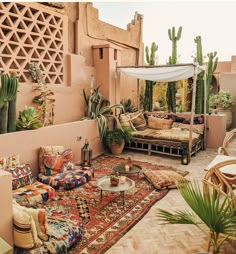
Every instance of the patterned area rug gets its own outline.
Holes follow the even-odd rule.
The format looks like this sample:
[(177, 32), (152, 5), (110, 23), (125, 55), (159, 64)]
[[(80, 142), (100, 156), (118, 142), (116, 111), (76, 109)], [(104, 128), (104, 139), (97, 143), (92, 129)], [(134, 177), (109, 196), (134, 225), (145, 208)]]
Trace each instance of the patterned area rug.
[[(144, 178), (143, 174), (136, 176), (130, 176), (135, 182), (135, 187), (127, 192), (125, 194), (125, 208), (123, 206), (121, 197), (119, 193), (104, 192), (102, 202), (100, 202), (100, 191), (96, 184), (97, 179), (103, 176), (111, 174), (113, 166), (118, 163), (125, 162), (125, 160), (120, 158), (108, 156), (101, 156), (94, 161), (93, 165), (95, 169), (95, 178), (81, 187), (71, 191), (60, 192), (56, 195), (62, 196), (66, 199), (75, 198), (80, 216), (82, 217), (85, 227), (84, 234), (81, 241), (74, 246), (68, 253), (71, 254), (99, 254), (104, 253), (124, 235), (128, 231), (148, 212), (152, 205), (162, 198), (167, 194), (168, 190), (164, 190), (158, 191)], [(177, 172), (184, 176), (189, 172), (185, 171), (180, 171), (170, 167), (154, 165), (146, 162), (132, 161), (136, 164), (140, 165), (143, 169), (150, 168), (153, 170), (172, 170)]]

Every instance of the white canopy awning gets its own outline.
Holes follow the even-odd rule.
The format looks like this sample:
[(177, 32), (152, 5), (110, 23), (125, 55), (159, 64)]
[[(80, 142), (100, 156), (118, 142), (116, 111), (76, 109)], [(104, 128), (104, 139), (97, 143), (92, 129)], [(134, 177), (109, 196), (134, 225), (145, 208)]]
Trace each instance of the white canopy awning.
[(195, 72), (200, 73), (203, 69), (204, 71), (205, 67), (193, 64), (185, 64), (181, 65), (168, 65), (140, 67), (118, 67), (121, 72), (127, 75), (132, 76), (136, 78), (146, 80), (157, 81), (168, 82), (181, 80), (189, 78), (194, 76)]

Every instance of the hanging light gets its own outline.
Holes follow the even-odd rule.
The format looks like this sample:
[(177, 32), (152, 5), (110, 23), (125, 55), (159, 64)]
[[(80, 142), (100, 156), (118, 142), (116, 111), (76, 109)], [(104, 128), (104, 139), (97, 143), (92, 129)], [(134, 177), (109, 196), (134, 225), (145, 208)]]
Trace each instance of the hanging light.
[(86, 138), (85, 143), (81, 150), (81, 166), (85, 167), (89, 167), (91, 166), (92, 156), (92, 150), (89, 146), (89, 143), (87, 139)]

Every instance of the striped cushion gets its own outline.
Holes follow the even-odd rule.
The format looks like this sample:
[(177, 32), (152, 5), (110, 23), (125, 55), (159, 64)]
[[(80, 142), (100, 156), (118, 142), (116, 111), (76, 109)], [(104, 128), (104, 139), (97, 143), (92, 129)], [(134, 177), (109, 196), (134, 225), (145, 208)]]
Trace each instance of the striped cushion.
[(17, 205), (13, 205), (13, 227), (14, 245), (18, 247), (28, 249), (39, 246), (42, 244), (41, 240), (37, 237), (37, 233), (35, 223), (31, 215), (30, 215), (24, 211), (21, 207)]

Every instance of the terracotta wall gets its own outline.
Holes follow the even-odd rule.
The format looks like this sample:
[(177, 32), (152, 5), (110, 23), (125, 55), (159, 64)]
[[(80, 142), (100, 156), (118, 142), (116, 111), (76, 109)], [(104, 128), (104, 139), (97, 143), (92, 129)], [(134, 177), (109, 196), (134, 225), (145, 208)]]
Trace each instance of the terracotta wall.
[[(0, 156), (9, 156), (17, 154), (21, 155), (20, 156), (20, 160), (22, 164), (29, 163), (33, 172), (34, 176), (36, 176), (38, 172), (38, 151), (41, 145), (63, 145), (66, 149), (71, 148), (73, 152), (75, 162), (80, 162), (80, 152), (86, 138), (88, 139), (91, 147), (93, 151), (93, 158), (103, 153), (103, 147), (100, 140), (95, 120), (87, 120), (83, 121), (72, 122), (58, 125), (49, 126), (35, 130), (15, 132), (16, 133), (2, 134), (0, 136)], [(82, 137), (81, 141), (76, 140), (78, 136)]]
[[(0, 193), (1, 207), (0, 231), (0, 237), (5, 241), (12, 246), (13, 246), (12, 223), (13, 212), (12, 211), (12, 193), (11, 184), (12, 178), (11, 174), (0, 170), (0, 183), (1, 189)], [(0, 248), (0, 253), (2, 253), (1, 250)]]
[[(236, 101), (236, 72), (232, 73), (221, 73), (220, 76), (219, 80), (220, 90), (229, 91), (232, 93)], [(236, 104), (234, 105), (233, 114), (233, 128), (235, 128), (236, 126)]]

